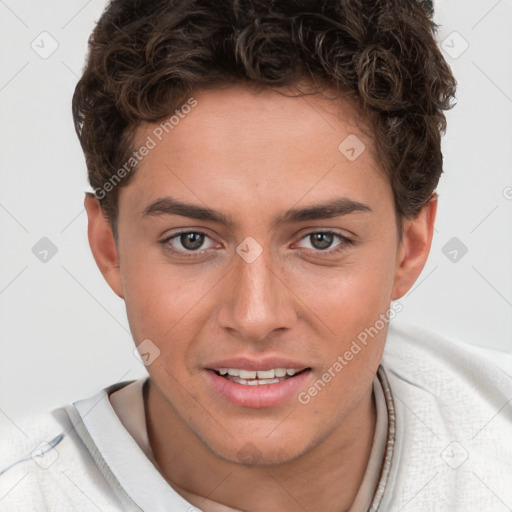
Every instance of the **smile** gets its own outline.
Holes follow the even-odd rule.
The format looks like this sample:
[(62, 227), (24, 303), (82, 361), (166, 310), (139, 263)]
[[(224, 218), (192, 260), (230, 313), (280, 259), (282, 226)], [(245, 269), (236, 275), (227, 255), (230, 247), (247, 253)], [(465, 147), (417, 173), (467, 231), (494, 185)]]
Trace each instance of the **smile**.
[(216, 373), (221, 376), (232, 382), (246, 386), (267, 385), (277, 384), (307, 369), (301, 370), (283, 368), (278, 368), (266, 370), (247, 370), (231, 368), (221, 368)]
[(244, 364), (245, 368), (230, 367), (222, 365), (205, 369), (206, 382), (215, 395), (223, 402), (240, 407), (253, 409), (275, 407), (296, 399), (298, 393), (306, 387), (308, 381), (311, 377), (312, 368), (298, 367), (293, 368), (281, 365), (273, 367), (268, 364), (258, 365), (254, 364)]

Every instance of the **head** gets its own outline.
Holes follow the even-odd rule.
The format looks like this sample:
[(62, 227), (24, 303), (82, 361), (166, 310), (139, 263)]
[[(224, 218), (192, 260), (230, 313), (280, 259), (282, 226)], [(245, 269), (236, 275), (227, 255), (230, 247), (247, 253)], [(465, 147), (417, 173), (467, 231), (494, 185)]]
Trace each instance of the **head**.
[[(312, 449), (342, 425), (371, 386), (384, 346), (391, 302), (405, 295), (420, 274), (429, 252), (437, 203), (435, 190), (442, 171), (441, 135), (455, 90), (454, 79), (435, 42), (435, 26), (426, 2), (415, 0), (337, 1), (181, 0), (164, 1), (114, 0), (108, 6), (90, 38), (88, 61), (73, 98), (73, 113), (95, 195), (86, 197), (91, 248), (102, 273), (114, 292), (124, 299), (135, 344), (149, 339), (159, 354), (148, 367), (151, 381), (175, 417), (217, 456), (236, 461), (239, 450), (251, 443), (268, 464), (290, 460)], [(256, 394), (227, 397), (219, 374), (222, 366), (265, 370), (278, 365), (304, 370), (277, 402)]]

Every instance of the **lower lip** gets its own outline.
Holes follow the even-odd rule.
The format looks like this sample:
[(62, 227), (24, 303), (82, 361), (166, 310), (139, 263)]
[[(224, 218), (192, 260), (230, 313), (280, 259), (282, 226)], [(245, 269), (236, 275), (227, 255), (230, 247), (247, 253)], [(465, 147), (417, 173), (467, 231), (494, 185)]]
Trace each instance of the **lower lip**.
[(206, 373), (211, 384), (215, 391), (230, 402), (238, 406), (253, 408), (275, 407), (285, 402), (298, 393), (304, 385), (310, 374), (311, 370), (306, 370), (297, 375), (274, 384), (255, 385), (251, 386), (237, 383), (220, 376), (214, 370), (207, 370)]

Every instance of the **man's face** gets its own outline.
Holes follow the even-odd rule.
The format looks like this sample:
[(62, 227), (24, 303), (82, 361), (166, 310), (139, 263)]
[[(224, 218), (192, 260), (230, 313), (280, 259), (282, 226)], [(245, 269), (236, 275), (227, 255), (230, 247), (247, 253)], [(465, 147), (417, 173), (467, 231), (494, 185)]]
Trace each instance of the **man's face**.
[[(131, 182), (119, 191), (118, 248), (122, 285), (130, 326), (137, 345), (148, 338), (161, 353), (148, 367), (153, 388), (176, 421), (182, 422), (213, 452), (229, 460), (240, 460), (239, 450), (256, 450), (263, 461), (274, 462), (290, 460), (318, 445), (350, 415), (369, 392), (382, 353), (387, 324), (357, 349), (351, 347), (360, 334), (374, 325), (390, 307), (399, 248), (392, 190), (374, 155), (372, 139), (360, 132), (349, 104), (332, 103), (315, 96), (289, 98), (272, 91), (254, 92), (237, 85), (221, 90), (199, 91), (194, 97), (198, 104), (158, 141), (158, 124), (138, 128), (135, 149), (147, 144), (149, 135), (156, 144), (142, 161)], [(314, 392), (307, 391), (327, 373), (332, 377)], [(352, 136), (340, 150), (339, 145), (353, 133), (367, 148), (354, 160), (362, 148)], [(227, 369), (248, 371), (229, 376), (221, 375)], [(195, 214), (175, 202), (193, 205)], [(295, 375), (284, 377), (282, 369), (297, 371)], [(344, 356), (349, 350), (354, 354), (350, 361)], [(250, 374), (275, 369), (273, 373)]]

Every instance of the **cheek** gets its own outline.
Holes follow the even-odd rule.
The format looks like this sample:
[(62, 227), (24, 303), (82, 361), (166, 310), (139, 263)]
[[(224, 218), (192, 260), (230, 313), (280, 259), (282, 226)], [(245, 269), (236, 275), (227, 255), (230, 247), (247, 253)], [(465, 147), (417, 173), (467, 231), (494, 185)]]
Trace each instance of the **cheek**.
[(315, 403), (315, 407), (323, 407), (330, 399), (343, 402), (348, 408), (350, 403), (354, 403), (369, 386), (380, 361), (385, 341), (390, 316), (389, 312), (393, 282), (396, 248), (391, 244), (378, 243), (378, 248), (369, 248), (358, 252), (356, 257), (346, 260), (348, 264), (335, 270), (329, 279), (317, 279), (317, 288), (322, 291), (315, 295), (311, 309), (318, 313), (326, 328), (321, 336), (330, 342), (324, 344), (324, 366), (318, 373), (330, 381), (327, 392)]
[(146, 339), (150, 339), (161, 350), (161, 361), (169, 368), (179, 367), (185, 370), (183, 360), (186, 352), (195, 351), (195, 342), (199, 328), (207, 322), (207, 312), (205, 308), (215, 284), (214, 273), (200, 273), (194, 270), (192, 265), (172, 266), (158, 258), (139, 258), (125, 258), (121, 267), (123, 279), (123, 286), (126, 309), (131, 331), (137, 344)]
[[(358, 402), (371, 385), (383, 352), (390, 315), (389, 313), (393, 271), (392, 259), (383, 257), (368, 264), (362, 261), (338, 272), (335, 279), (328, 283), (319, 282), (319, 288), (323, 290), (321, 294), (316, 295), (315, 304), (310, 309), (319, 312), (324, 325), (329, 328), (325, 330), (323, 366), (317, 370), (315, 383), (303, 392), (309, 401), (308, 411), (319, 420), (319, 427), (322, 422), (336, 424)], [(332, 402), (340, 405), (336, 410), (331, 407)]]
[(375, 323), (381, 313), (385, 313), (390, 305), (395, 269), (394, 251), (391, 246), (387, 248), (379, 245), (378, 258), (359, 253), (356, 257), (347, 260), (347, 264), (331, 272), (321, 275), (317, 272), (313, 280), (318, 293), (309, 294), (313, 302), (312, 309), (319, 312), (321, 317), (334, 333), (343, 337), (348, 334), (355, 334), (362, 329)]
[(140, 253), (136, 256), (132, 251), (129, 256), (121, 257), (121, 269), (124, 297), (128, 319), (134, 337), (137, 342), (141, 339), (149, 338), (158, 344), (165, 334), (178, 320), (186, 304), (187, 294), (183, 288), (186, 284), (183, 280), (169, 274), (169, 267), (151, 257), (152, 251), (147, 251), (147, 256)]

